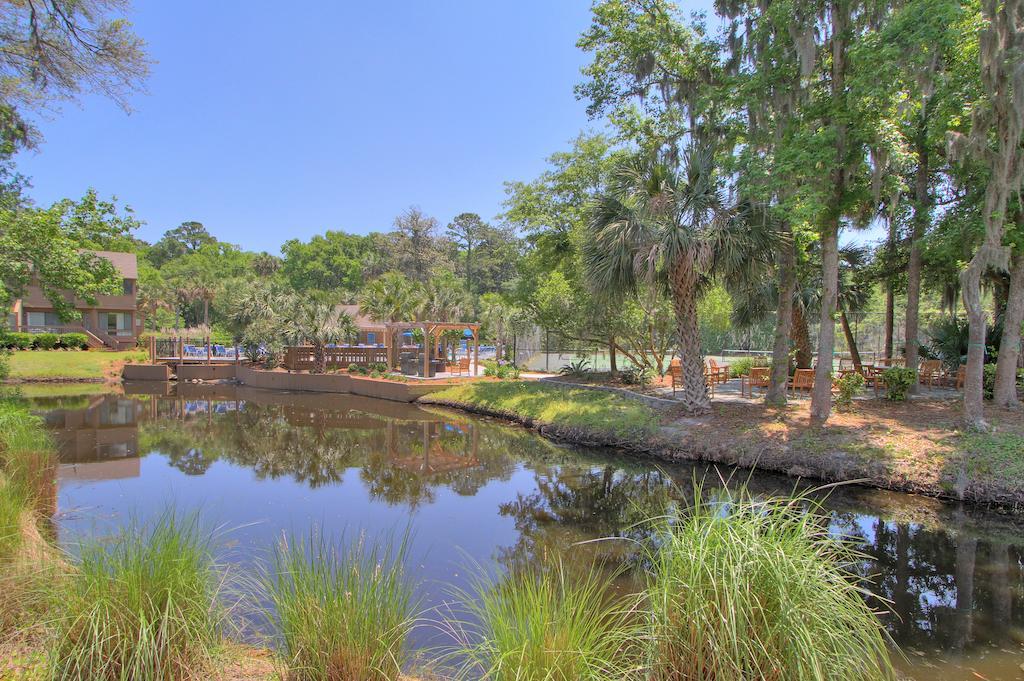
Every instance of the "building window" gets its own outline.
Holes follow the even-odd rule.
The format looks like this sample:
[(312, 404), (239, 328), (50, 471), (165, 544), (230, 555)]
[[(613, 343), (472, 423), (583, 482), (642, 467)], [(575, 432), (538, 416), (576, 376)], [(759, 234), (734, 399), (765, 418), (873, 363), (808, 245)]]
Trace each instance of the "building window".
[(61, 326), (62, 322), (56, 312), (30, 311), (26, 311), (26, 326), (30, 327), (30, 330), (37, 330), (42, 331), (51, 328)]
[(134, 295), (134, 281), (130, 279), (125, 278), (123, 281), (123, 294), (126, 296)]
[(132, 318), (131, 313), (119, 312), (106, 312), (106, 329), (107, 333), (117, 336), (128, 336), (132, 335)]

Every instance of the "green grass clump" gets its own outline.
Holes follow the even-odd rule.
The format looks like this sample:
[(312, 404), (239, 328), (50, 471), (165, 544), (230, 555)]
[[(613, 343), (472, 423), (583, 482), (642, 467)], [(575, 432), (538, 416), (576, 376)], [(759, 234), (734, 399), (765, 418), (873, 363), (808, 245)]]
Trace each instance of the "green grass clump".
[(1024, 481), (1024, 436), (1010, 432), (991, 432), (987, 433), (966, 433), (961, 436), (958, 447), (964, 454), (970, 473), (977, 475), (996, 476), (1005, 481)]
[(513, 415), (545, 424), (612, 433), (620, 437), (641, 437), (655, 433), (660, 419), (656, 411), (642, 402), (611, 392), (536, 381), (502, 381), (504, 382), (468, 383), (454, 386), (430, 395), (429, 401), (439, 401)]
[(279, 634), (280, 648), (290, 681), (396, 681), (407, 658), (407, 638), (414, 622), (412, 588), (404, 576), (405, 542), (395, 551), (389, 541), (367, 542), (364, 537), (339, 552), (318, 535), (307, 542), (284, 541), (276, 548), (270, 568), (262, 579), (272, 607), (269, 616)]
[(595, 573), (571, 573), (560, 563), (552, 567), (535, 569), (517, 568), (496, 583), (483, 576), (469, 592), (456, 591), (456, 597), (466, 608), (469, 622), (448, 624), (457, 642), (449, 657), (458, 661), (459, 678), (482, 678), (494, 681), (587, 681), (632, 678), (640, 671), (639, 645), (642, 621), (637, 612), (635, 598), (617, 599), (612, 597), (611, 579)]
[(137, 350), (127, 351), (104, 351), (70, 352), (60, 350), (15, 352), (10, 357), (10, 378), (23, 380), (40, 379), (103, 379), (112, 363), (119, 361), (142, 360), (148, 357), (146, 352)]
[(126, 681), (140, 679), (163, 681), (202, 678), (208, 671), (220, 642), (223, 614), (219, 602), (220, 578), (207, 539), (194, 518), (179, 519), (169, 512), (150, 527), (127, 529), (109, 545), (91, 544), (84, 547), (79, 564), (60, 594), (56, 618), (50, 623), (53, 633), (47, 652), (48, 678), (75, 681)]
[(848, 545), (831, 536), (815, 504), (806, 498), (761, 500), (744, 497), (712, 503), (703, 500), (698, 486), (694, 507), (685, 515), (669, 518), (656, 549), (651, 549), (647, 599), (651, 612), (652, 680), (679, 681), (694, 679), (804, 681), (873, 681), (894, 678), (887, 648), (887, 637), (856, 584), (857, 576), (847, 570), (859, 557)]

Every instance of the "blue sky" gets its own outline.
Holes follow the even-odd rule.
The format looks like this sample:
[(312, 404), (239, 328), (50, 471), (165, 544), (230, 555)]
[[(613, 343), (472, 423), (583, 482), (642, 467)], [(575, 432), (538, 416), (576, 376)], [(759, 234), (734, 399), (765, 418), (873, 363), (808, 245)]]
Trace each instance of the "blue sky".
[[(88, 97), (36, 122), (45, 139), (39, 149), (19, 156), (19, 170), (32, 178), (31, 196), (42, 206), (95, 188), (103, 197), (115, 196), (145, 223), (138, 235), (151, 242), (185, 220), (199, 220), (219, 239), (275, 253), (284, 241), (338, 229), (356, 233), (389, 230), (397, 214), (415, 204), (444, 225), (458, 213), (471, 211), (490, 219), (501, 211), (505, 181), (531, 179), (544, 170), (546, 156), (565, 147), (583, 129), (598, 127), (572, 93), (588, 57), (574, 46), (590, 22), (588, 0), (428, 0), (390, 3), (325, 1), (302, 4), (303, 12), (282, 10), (282, 3), (137, 0), (131, 19), (155, 61), (145, 94), (134, 96), (130, 115), (103, 97)], [(710, 9), (712, 0), (680, 2), (684, 10)]]
[(529, 0), (513, 2), (305, 3), (290, 13), (281, 3), (138, 0), (131, 18), (156, 62), (145, 94), (134, 97), (130, 116), (110, 102), (93, 96), (38, 124), (45, 138), (41, 148), (18, 158), (20, 170), (32, 178), (34, 199), (42, 204), (95, 187), (104, 196), (115, 195), (146, 222), (139, 235), (150, 241), (185, 220), (201, 220), (218, 238), (274, 253), (283, 241), (338, 228), (359, 233), (389, 229), (396, 214), (415, 203), (445, 224), (458, 212), (473, 211), (491, 219), (501, 208), (504, 180), (532, 178), (544, 168), (543, 159), (591, 124), (572, 91), (586, 58), (574, 45), (589, 20), (589, 2)]

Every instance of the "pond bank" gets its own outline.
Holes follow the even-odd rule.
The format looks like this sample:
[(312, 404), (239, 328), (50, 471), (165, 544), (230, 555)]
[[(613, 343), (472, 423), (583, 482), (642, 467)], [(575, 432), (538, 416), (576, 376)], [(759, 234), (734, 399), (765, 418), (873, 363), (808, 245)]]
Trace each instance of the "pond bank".
[[(556, 383), (504, 383), (458, 386), (420, 398), (420, 402), (506, 419), (533, 429), (550, 439), (573, 444), (614, 447), (668, 461), (696, 461), (768, 471), (829, 482), (855, 481), (875, 487), (1017, 510), (1024, 502), (1024, 414), (991, 408), (985, 414), (995, 428), (988, 434), (966, 433), (959, 429), (960, 407), (956, 400), (898, 403), (876, 400), (858, 401), (851, 412), (836, 412), (825, 426), (810, 423), (807, 400), (796, 401), (781, 409), (758, 403), (716, 403), (710, 416), (687, 418), (674, 409), (658, 410), (616, 393), (590, 391)], [(620, 402), (634, 405), (627, 412)]]

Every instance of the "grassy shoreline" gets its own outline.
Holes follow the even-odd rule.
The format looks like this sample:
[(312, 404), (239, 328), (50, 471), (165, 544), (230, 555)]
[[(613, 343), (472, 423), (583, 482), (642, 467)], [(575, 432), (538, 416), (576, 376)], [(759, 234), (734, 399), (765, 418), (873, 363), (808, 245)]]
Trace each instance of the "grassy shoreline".
[[(535, 383), (507, 382), (477, 385), (471, 384), (427, 395), (418, 402), (504, 419), (524, 425), (551, 439), (572, 444), (613, 447), (667, 461), (696, 461), (754, 469), (829, 482), (855, 481), (878, 488), (1015, 509), (1024, 504), (1024, 413), (990, 408), (986, 414), (995, 427), (991, 433), (966, 433), (960, 429), (959, 402), (934, 400), (897, 403), (880, 400), (858, 401), (851, 412), (836, 412), (825, 427), (810, 423), (807, 400), (795, 401), (780, 409), (757, 403), (718, 403), (708, 417), (686, 418), (671, 409), (659, 410), (623, 394), (594, 391), (555, 382)], [(610, 428), (608, 424), (626, 414), (626, 422)]]
[(137, 350), (123, 351), (104, 351), (100, 350), (78, 351), (48, 350), (23, 350), (14, 352), (9, 356), (10, 374), (6, 382), (10, 383), (31, 382), (107, 382), (117, 380), (122, 364), (131, 361), (137, 361), (147, 358), (146, 352)]

